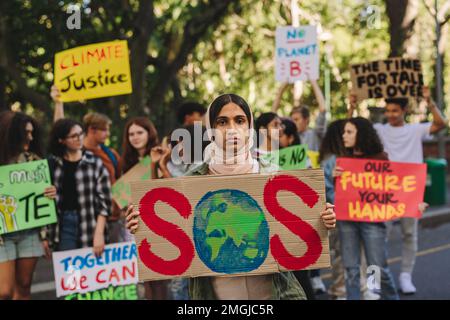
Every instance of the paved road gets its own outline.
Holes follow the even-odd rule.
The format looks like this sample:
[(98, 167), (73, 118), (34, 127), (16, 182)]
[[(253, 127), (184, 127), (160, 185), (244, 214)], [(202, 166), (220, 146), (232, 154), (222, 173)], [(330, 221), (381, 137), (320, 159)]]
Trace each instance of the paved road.
[[(450, 299), (450, 223), (446, 223), (438, 226), (424, 228), (420, 226), (419, 235), (419, 255), (417, 259), (416, 266), (413, 276), (415, 284), (418, 290), (417, 294), (410, 296), (401, 296), (401, 299), (409, 300), (418, 299)], [(41, 259), (38, 264), (32, 289), (32, 299), (56, 299), (53, 276), (53, 269), (50, 261)], [(400, 270), (400, 262), (401, 248), (400, 241), (401, 237), (399, 225), (394, 227), (389, 242), (389, 255), (391, 268), (398, 286), (398, 277)], [(327, 276), (327, 269), (322, 271), (327, 286), (329, 283), (329, 276)], [(320, 299), (328, 299), (327, 295), (325, 294), (318, 297)]]
[[(419, 227), (419, 251), (413, 276), (413, 281), (417, 289), (417, 294), (408, 296), (400, 295), (401, 300), (434, 299), (450, 299), (450, 223), (446, 223), (441, 225), (430, 228)], [(397, 288), (399, 287), (398, 278), (400, 273), (401, 259), (401, 236), (400, 227), (396, 224), (389, 240), (389, 263), (396, 282)], [(330, 283), (328, 274), (324, 271), (325, 284), (328, 286)], [(318, 297), (318, 299), (326, 299), (329, 297), (325, 294)]]

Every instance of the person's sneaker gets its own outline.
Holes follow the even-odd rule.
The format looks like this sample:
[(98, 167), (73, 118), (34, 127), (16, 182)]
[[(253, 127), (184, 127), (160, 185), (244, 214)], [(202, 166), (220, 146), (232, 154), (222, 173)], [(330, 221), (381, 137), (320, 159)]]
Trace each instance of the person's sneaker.
[(380, 300), (381, 296), (378, 294), (370, 290), (366, 290), (363, 294), (363, 299), (366, 300)]
[(416, 291), (416, 289), (412, 282), (411, 275), (411, 274), (404, 272), (402, 272), (399, 277), (400, 289), (401, 292), (406, 295), (410, 295), (415, 293)]
[(311, 280), (311, 284), (315, 294), (323, 294), (326, 292), (326, 288), (322, 280), (319, 275), (319, 277), (312, 277)]

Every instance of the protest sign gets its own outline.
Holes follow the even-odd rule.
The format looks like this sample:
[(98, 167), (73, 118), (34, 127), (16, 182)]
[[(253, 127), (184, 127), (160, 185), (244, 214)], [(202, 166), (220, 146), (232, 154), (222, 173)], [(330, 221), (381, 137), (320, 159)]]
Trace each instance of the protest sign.
[(325, 268), (329, 266), (328, 234), (319, 214), (325, 207), (324, 180), (323, 171), (319, 169), (309, 169), (266, 174), (252, 174), (228, 176), (202, 176), (155, 180), (148, 182), (131, 182), (133, 203), (138, 203), (140, 213), (138, 229), (135, 235), (138, 253), (139, 276), (141, 281), (165, 279), (180, 277), (217, 276), (261, 274), (292, 270)]
[(127, 40), (97, 43), (78, 47), (63, 51), (56, 54), (54, 68), (55, 72), (54, 79), (54, 83), (61, 92), (61, 101), (66, 102), (127, 94), (132, 93), (132, 87)]
[(306, 169), (307, 165), (307, 145), (296, 145), (294, 146), (284, 148), (274, 151), (262, 156), (264, 160), (279, 167), (279, 170), (287, 170)]
[(423, 78), (420, 60), (416, 59), (391, 58), (384, 60), (376, 61), (360, 64), (355, 64), (351, 66), (351, 78), (353, 90), (357, 97), (358, 101), (370, 98), (386, 98), (409, 97), (417, 98), (422, 96)]
[(310, 159), (310, 163), (312, 168), (320, 168), (319, 157), (319, 152), (310, 150), (308, 150), (307, 153), (308, 158)]
[(426, 178), (426, 164), (402, 163), (387, 161), (363, 159), (337, 158), (336, 166), (342, 167), (344, 171), (336, 180), (335, 209), (338, 220), (346, 220), (366, 222), (376, 222), (387, 221), (404, 217), (419, 218), (420, 214), (418, 207), (423, 200)]
[(139, 298), (137, 284), (129, 284), (131, 285), (117, 286), (113, 286), (111, 285), (107, 288), (97, 290), (92, 292), (82, 293), (73, 293), (68, 295), (63, 298), (66, 300), (138, 300)]
[(57, 222), (55, 201), (49, 199), (44, 196), (44, 190), (51, 185), (51, 178), (47, 160), (39, 160), (30, 162), (0, 166), (0, 234), (2, 234), (29, 229), (55, 223)]
[(277, 27), (276, 32), (276, 48), (275, 52), (276, 58), (276, 80), (282, 82), (294, 83), (295, 81), (312, 80), (317, 80), (319, 77), (319, 57), (317, 35), (317, 31), (315, 26), (300, 26), (298, 27), (286, 26), (284, 27)]
[(149, 156), (145, 157), (118, 180), (113, 184), (112, 188), (112, 192), (113, 200), (117, 203), (120, 208), (124, 208), (126, 206), (131, 203), (131, 196), (130, 181), (143, 181), (151, 179), (151, 160)]
[[(136, 246), (134, 242), (125, 242), (110, 245), (106, 245), (103, 254), (99, 257), (95, 257), (92, 248), (85, 248), (76, 250), (62, 251), (53, 253), (53, 264), (55, 276), (56, 291), (58, 297), (78, 293), (82, 294), (95, 291), (112, 286), (121, 286), (138, 283)], [(108, 292), (102, 293), (107, 296), (116, 290), (108, 288)]]

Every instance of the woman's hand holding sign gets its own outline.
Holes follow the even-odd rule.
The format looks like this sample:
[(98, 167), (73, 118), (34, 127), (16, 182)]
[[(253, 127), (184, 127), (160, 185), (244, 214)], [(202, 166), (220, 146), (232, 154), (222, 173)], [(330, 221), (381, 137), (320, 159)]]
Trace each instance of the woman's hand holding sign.
[(335, 206), (327, 202), (325, 210), (320, 213), (322, 221), (327, 229), (334, 229), (336, 226), (336, 215), (333, 208)]
[(336, 166), (338, 167), (335, 167), (332, 173), (333, 178), (336, 178), (341, 176), (343, 172), (344, 171), (342, 167)]
[(352, 118), (354, 110), (357, 109), (357, 95), (352, 91), (351, 91), (348, 97), (349, 105), (348, 104), (347, 118)]
[[(332, 229), (336, 227), (336, 215), (334, 211), (334, 205), (327, 203), (324, 211), (320, 213), (321, 218), (324, 225), (327, 229)], [(138, 220), (137, 218), (140, 214), (138, 210), (134, 210), (134, 206), (130, 205), (127, 209), (126, 214), (126, 220), (127, 222), (126, 227), (133, 235), (137, 231), (138, 225)]]
[(139, 211), (135, 210), (133, 205), (131, 205), (127, 208), (126, 215), (126, 222), (127, 220), (126, 228), (133, 234), (135, 233), (138, 227), (138, 219), (137, 219), (140, 214)]
[(52, 200), (56, 199), (57, 191), (55, 186), (50, 186), (44, 190), (44, 196)]

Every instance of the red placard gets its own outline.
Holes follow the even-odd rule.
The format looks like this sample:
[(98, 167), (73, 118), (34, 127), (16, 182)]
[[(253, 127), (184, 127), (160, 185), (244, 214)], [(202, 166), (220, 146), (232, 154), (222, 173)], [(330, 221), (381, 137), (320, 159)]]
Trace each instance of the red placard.
[(421, 214), (418, 207), (423, 201), (426, 179), (426, 164), (401, 163), (397, 162), (366, 159), (337, 158), (336, 166), (343, 168), (343, 174), (335, 180), (335, 210), (338, 220), (345, 220), (365, 222), (376, 222), (387, 221), (405, 217), (420, 218)]

